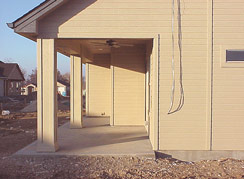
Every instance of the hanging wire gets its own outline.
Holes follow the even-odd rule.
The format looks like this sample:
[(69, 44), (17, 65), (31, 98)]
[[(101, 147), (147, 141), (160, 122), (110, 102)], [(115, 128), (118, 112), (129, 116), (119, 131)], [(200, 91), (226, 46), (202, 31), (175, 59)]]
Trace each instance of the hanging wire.
[(176, 1), (172, 0), (172, 65), (171, 63), (172, 69), (172, 77), (173, 79), (171, 93), (171, 102), (170, 107), (168, 113), (169, 115), (171, 112), (173, 107), (174, 101), (175, 85), (175, 74), (174, 59), (174, 24), (175, 8), (175, 2)]
[(180, 68), (180, 81), (179, 79), (180, 87), (180, 91), (181, 95), (180, 99), (179, 104), (176, 110), (178, 111), (183, 107), (184, 103), (184, 96), (183, 79), (183, 75), (182, 58), (182, 30), (181, 21), (182, 23), (181, 16), (181, 4), (180, 0), (176, 0), (178, 1), (178, 44), (180, 56), (179, 58)]
[(182, 57), (182, 37), (181, 18), (181, 4), (180, 0), (177, 0), (178, 8), (178, 38), (179, 56), (179, 62), (180, 70), (179, 68), (180, 73), (180, 77), (179, 81), (180, 85), (180, 98), (179, 103), (176, 109), (172, 111), (174, 103), (175, 87), (175, 71), (174, 52), (174, 17), (175, 13), (174, 10), (175, 4), (175, 0), (172, 0), (172, 74), (173, 80), (171, 96), (171, 102), (168, 114), (170, 114), (174, 113), (178, 111), (183, 107), (184, 103), (184, 95), (183, 80), (183, 76)]

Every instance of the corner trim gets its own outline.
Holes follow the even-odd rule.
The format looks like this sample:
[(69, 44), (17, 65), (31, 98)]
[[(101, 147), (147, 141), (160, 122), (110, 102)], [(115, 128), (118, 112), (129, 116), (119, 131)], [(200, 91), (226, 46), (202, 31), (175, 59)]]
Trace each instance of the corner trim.
[(207, 100), (206, 123), (206, 150), (212, 150), (213, 136), (213, 92), (213, 0), (208, 0), (208, 46), (208, 55), (207, 60), (208, 64), (207, 69), (207, 95)]

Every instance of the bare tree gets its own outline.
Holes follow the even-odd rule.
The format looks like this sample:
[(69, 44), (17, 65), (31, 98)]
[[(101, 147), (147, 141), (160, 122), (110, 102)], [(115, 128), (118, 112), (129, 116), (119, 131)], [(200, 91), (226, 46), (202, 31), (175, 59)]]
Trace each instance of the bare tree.
[[(67, 78), (68, 77), (64, 75), (66, 74), (61, 74), (61, 73), (58, 69), (57, 72), (57, 80), (63, 81), (67, 83), (69, 83), (69, 78)], [(69, 73), (68, 76), (69, 77)]]
[(25, 81), (21, 81), (21, 86), (22, 86), (26, 85), (27, 73), (27, 72), (23, 67), (19, 66), (20, 70), (24, 77)]
[(70, 73), (68, 72), (62, 75), (64, 79), (67, 83), (70, 83)]
[(11, 58), (4, 58), (3, 62), (8, 63), (12, 63), (13, 61), (13, 59)]
[(86, 89), (86, 82), (85, 77), (82, 77), (82, 86), (83, 90)]
[(28, 76), (27, 83), (32, 83), (36, 84), (37, 82), (37, 69), (32, 70), (32, 73)]
[[(27, 83), (35, 83), (36, 85), (37, 81), (37, 69), (33, 69), (35, 70), (32, 70), (32, 72), (28, 77)], [(63, 81), (69, 83), (69, 75), (70, 77), (69, 73), (65, 73), (64, 76), (58, 69), (57, 74), (57, 80)]]

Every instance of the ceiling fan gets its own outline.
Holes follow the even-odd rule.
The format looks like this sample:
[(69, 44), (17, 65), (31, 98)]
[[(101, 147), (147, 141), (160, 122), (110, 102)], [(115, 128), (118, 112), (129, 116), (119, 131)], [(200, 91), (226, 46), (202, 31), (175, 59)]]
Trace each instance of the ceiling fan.
[(120, 48), (122, 46), (131, 47), (135, 46), (133, 44), (121, 43), (111, 39), (109, 40), (107, 40), (103, 42), (91, 42), (93, 45), (102, 47), (103, 46), (105, 45), (109, 47)]

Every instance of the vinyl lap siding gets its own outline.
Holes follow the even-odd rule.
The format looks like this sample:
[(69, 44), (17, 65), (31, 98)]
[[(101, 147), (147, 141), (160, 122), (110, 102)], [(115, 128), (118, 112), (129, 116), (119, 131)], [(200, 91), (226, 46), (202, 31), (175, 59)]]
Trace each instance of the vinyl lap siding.
[[(207, 26), (207, 0), (186, 0), (182, 1), (182, 5), (183, 55), (184, 87), (185, 91), (185, 105), (181, 111), (172, 115), (166, 115), (170, 104), (170, 94), (172, 82), (171, 67), (171, 0), (121, 0), (115, 1), (111, 0), (87, 1), (73, 0), (73, 1), (54, 12), (48, 17), (43, 19), (39, 25), (40, 37), (44, 37), (53, 36), (61, 38), (117, 38), (154, 37), (160, 34), (161, 36), (160, 87), (159, 91), (160, 101), (160, 147), (161, 150), (203, 150), (207, 148), (206, 136), (207, 130), (206, 102), (207, 92), (207, 41), (208, 43)], [(178, 54), (176, 49), (176, 64), (178, 64)], [(179, 73), (176, 71), (176, 79), (179, 79)], [(176, 104), (177, 102), (178, 89), (176, 89)], [(176, 32), (175, 37), (178, 37)], [(178, 46), (176, 41), (175, 46)], [(176, 65), (177, 70), (179, 65)]]
[(244, 100), (244, 68), (225, 68), (221, 67), (221, 61), (225, 60), (225, 57), (221, 55), (226, 48), (233, 49), (233, 44), (235, 49), (244, 49), (244, 1), (240, 0), (234, 0), (230, 1), (222, 0), (215, 0), (214, 3), (214, 59), (213, 104), (213, 150), (243, 150), (244, 148)]
[(145, 52), (146, 52), (144, 47), (122, 47), (120, 48), (112, 50), (112, 64), (114, 67), (114, 84), (113, 88), (114, 94), (114, 125), (145, 125), (145, 59)]
[(89, 65), (88, 76), (89, 74), (89, 91), (88, 93), (89, 97), (88, 102), (89, 106), (88, 108), (89, 110), (88, 115), (91, 116), (102, 116), (102, 115), (106, 116), (110, 116), (111, 112), (111, 84), (110, 59), (110, 55), (105, 54), (103, 55), (95, 55), (94, 58), (94, 63)]
[[(182, 44), (183, 78), (183, 82), (185, 94), (185, 102), (181, 111), (168, 115), (167, 113), (169, 109), (171, 101), (170, 100), (172, 84), (172, 71), (171, 67), (172, 55), (171, 24), (171, 6), (167, 7), (169, 12), (167, 16), (161, 23), (168, 27), (161, 36), (161, 51), (160, 74), (160, 132), (160, 140), (159, 145), (161, 150), (207, 150), (207, 139), (206, 135), (207, 131), (207, 116), (206, 110), (207, 104), (206, 102), (207, 94), (207, 32), (208, 34), (207, 21), (208, 5), (206, 0), (204, 1), (181, 1), (182, 23), (182, 31), (183, 39)], [(173, 109), (176, 109), (178, 104), (180, 91), (179, 86), (179, 52), (177, 44), (178, 34), (177, 27), (178, 29), (177, 20), (177, 7), (175, 13), (175, 60), (176, 85), (174, 106)]]
[[(164, 35), (169, 35), (170, 27), (171, 0), (156, 0), (150, 1), (144, 0), (122, 1), (105, 0), (93, 1), (92, 0), (86, 1), (74, 0), (63, 7), (61, 7), (49, 16), (41, 21), (39, 31), (41, 35), (49, 33), (50, 34), (56, 34), (60, 37), (70, 37), (103, 36), (105, 37), (107, 33), (111, 36), (121, 34), (126, 34), (137, 33), (137, 35), (156, 34), (161, 32), (168, 33)], [(202, 16), (197, 14), (207, 13), (201, 7), (206, 5), (205, 0), (200, 0), (196, 3), (186, 3), (192, 0), (185, 0), (185, 12), (186, 21), (184, 21), (185, 31), (191, 32), (193, 31), (204, 32), (198, 22), (200, 20), (207, 20)], [(194, 26), (189, 26), (190, 20), (197, 21)], [(161, 23), (166, 22), (168, 23)]]

